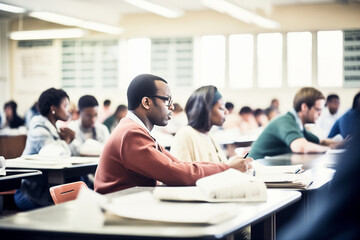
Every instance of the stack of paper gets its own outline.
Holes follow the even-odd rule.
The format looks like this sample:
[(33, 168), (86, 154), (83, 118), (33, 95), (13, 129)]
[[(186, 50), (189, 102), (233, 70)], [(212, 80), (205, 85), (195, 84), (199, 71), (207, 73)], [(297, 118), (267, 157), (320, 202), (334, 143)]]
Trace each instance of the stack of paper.
[(232, 169), (230, 169), (223, 172), (199, 179), (196, 183), (196, 187), (156, 187), (153, 193), (155, 198), (162, 200), (183, 201), (194, 201), (217, 202), (245, 202), (266, 201), (267, 197), (267, 192), (265, 184), (263, 182), (255, 180), (239, 171)]
[(302, 164), (294, 165), (272, 166), (265, 166), (260, 163), (255, 161), (253, 162), (253, 166), (255, 173), (255, 179), (265, 182), (267, 187), (282, 188), (295, 188), (306, 189), (312, 182), (312, 178), (302, 171)]

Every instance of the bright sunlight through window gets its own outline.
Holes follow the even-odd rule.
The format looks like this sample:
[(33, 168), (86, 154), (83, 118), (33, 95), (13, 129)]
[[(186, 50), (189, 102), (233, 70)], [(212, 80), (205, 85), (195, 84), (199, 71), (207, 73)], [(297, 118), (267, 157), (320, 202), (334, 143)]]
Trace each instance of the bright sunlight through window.
[(234, 35), (230, 35), (229, 40), (229, 84), (230, 88), (251, 88), (253, 85), (253, 41), (254, 37), (250, 34), (238, 34)]

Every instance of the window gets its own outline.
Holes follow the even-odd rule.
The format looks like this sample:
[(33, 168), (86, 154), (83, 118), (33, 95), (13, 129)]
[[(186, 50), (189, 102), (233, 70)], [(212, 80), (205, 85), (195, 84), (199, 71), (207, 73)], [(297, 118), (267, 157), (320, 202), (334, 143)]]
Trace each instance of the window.
[(287, 78), (288, 86), (293, 87), (312, 86), (312, 36), (310, 32), (293, 32), (287, 34)]
[(360, 30), (348, 30), (344, 31), (344, 86), (347, 87), (360, 87)]
[(62, 84), (64, 88), (118, 88), (118, 60), (119, 56), (118, 51), (118, 40), (106, 40), (102, 41), (90, 40), (64, 40), (62, 43)]
[(230, 88), (251, 88), (253, 85), (253, 43), (254, 39), (253, 35), (249, 34), (238, 34), (236, 35), (230, 35), (229, 40), (229, 84)]
[(321, 87), (341, 87), (343, 80), (343, 35), (342, 31), (319, 31), (317, 34), (317, 46), (318, 68), (318, 85)]
[(205, 36), (201, 37), (201, 51), (200, 56), (201, 66), (200, 70), (201, 78), (201, 85), (214, 85), (220, 88), (224, 88), (225, 72), (225, 37), (220, 35), (214, 35), (212, 36)]
[(168, 38), (163, 38), (161, 39), (151, 39), (151, 69), (152, 73), (161, 77), (168, 81), (169, 84), (174, 85), (178, 87), (192, 87), (193, 83), (193, 38), (176, 38), (172, 39)]
[(140, 74), (149, 73), (150, 73), (151, 70), (150, 65), (150, 59), (151, 43), (150, 39), (146, 38), (140, 38), (138, 39), (129, 39), (127, 43), (127, 78), (128, 84), (135, 77)]
[(261, 88), (276, 88), (281, 87), (282, 83), (282, 68), (283, 70), (282, 57), (283, 53), (282, 49), (283, 45), (282, 36), (280, 33), (266, 33), (262, 34), (258, 34), (257, 39), (257, 60), (258, 66), (257, 70), (258, 76), (258, 86)]

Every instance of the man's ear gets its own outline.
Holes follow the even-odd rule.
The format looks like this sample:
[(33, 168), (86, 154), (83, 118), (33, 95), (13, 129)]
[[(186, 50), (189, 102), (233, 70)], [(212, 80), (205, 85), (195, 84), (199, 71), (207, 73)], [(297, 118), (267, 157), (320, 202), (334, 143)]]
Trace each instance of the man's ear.
[(307, 111), (308, 109), (308, 107), (306, 103), (302, 103), (301, 106), (301, 111)]
[(143, 97), (141, 101), (141, 105), (144, 106), (142, 107), (148, 110), (150, 109), (150, 98), (146, 97)]

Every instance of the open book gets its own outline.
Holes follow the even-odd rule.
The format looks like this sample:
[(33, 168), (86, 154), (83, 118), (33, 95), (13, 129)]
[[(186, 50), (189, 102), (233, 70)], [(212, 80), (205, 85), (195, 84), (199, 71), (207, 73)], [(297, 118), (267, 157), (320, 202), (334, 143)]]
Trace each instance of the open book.
[(312, 183), (312, 179), (305, 173), (304, 173), (302, 168), (302, 164), (293, 165), (271, 166), (266, 166), (256, 161), (252, 162), (254, 173), (254, 178), (265, 183), (267, 187), (282, 188), (296, 188), (305, 189)]
[(267, 197), (267, 190), (265, 184), (250, 177), (234, 169), (228, 169), (226, 171), (199, 179), (194, 187), (156, 187), (153, 193), (154, 197), (161, 200), (182, 201), (194, 201), (217, 202), (243, 202), (266, 201)]

